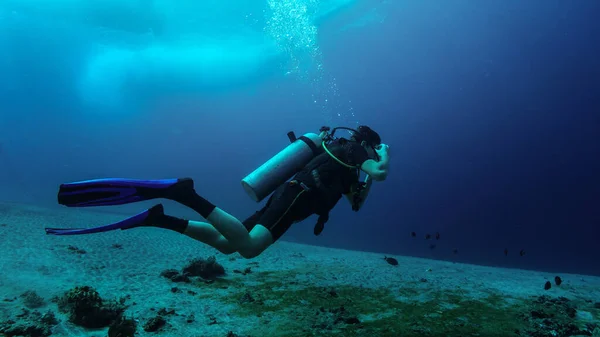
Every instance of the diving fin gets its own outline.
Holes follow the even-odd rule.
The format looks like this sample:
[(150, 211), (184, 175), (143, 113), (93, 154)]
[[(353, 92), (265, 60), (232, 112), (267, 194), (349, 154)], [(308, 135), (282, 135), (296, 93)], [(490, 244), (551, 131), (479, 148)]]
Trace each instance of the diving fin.
[(152, 226), (155, 222), (160, 222), (160, 218), (164, 216), (164, 209), (162, 204), (157, 204), (149, 209), (136, 215), (115, 223), (91, 228), (45, 228), (46, 234), (53, 235), (75, 235), (90, 234), (110, 231), (119, 229), (123, 230), (143, 226)]
[(187, 195), (191, 192), (194, 192), (194, 181), (190, 178), (154, 180), (126, 179), (119, 178), (110, 178), (106, 179), (98, 179), (69, 183), (61, 184), (58, 193), (58, 203), (70, 207), (85, 207), (98, 206), (121, 205), (153, 199), (160, 198), (175, 200), (182, 195)]

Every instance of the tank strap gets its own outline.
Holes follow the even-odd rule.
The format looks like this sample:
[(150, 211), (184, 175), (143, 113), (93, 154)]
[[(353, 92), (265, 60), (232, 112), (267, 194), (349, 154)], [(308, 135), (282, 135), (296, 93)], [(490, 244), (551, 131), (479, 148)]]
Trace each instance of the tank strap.
[(308, 138), (304, 136), (303, 136), (296, 138), (307, 144), (310, 148), (315, 156), (319, 154), (319, 148), (315, 145), (313, 141)]

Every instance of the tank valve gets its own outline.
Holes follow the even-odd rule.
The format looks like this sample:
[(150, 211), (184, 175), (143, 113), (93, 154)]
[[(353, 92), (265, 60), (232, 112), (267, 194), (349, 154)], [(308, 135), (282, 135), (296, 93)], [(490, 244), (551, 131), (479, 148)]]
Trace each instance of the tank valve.
[(297, 139), (297, 138), (294, 132), (292, 131), (291, 131), (287, 133), (288, 138), (290, 142), (290, 143), (294, 143)]

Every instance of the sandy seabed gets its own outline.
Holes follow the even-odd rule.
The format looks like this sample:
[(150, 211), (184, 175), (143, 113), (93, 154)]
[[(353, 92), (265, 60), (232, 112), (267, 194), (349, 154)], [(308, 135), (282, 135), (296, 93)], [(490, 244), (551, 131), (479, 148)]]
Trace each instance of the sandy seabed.
[[(110, 328), (87, 329), (72, 322), (68, 313), (59, 311), (56, 300), (75, 287), (88, 286), (94, 288), (105, 301), (123, 299), (124, 316), (137, 322), (136, 336), (208, 337), (333, 336), (534, 336), (600, 336), (600, 278), (586, 275), (561, 274), (563, 282), (559, 287), (554, 282), (555, 274), (533, 271), (487, 267), (393, 255), (399, 265), (388, 264), (381, 254), (343, 250), (279, 242), (257, 258), (248, 261), (236, 255), (227, 256), (179, 234), (159, 229), (146, 228), (78, 236), (46, 236), (43, 227), (94, 226), (119, 220), (124, 216), (77, 209), (51, 210), (29, 205), (0, 203), (0, 333), (12, 337), (17, 330), (27, 336), (107, 336)], [(194, 259), (211, 257), (225, 268), (226, 274), (212, 281), (193, 276), (189, 282), (175, 282), (160, 275), (165, 269), (181, 269)], [(147, 323), (158, 316), (166, 323), (153, 331), (146, 331)], [(27, 302), (24, 293), (36, 293), (41, 299), (35, 306)], [(40, 316), (49, 312), (55, 315), (57, 322), (40, 323)], [(35, 330), (27, 325), (45, 325), (43, 330)], [(552, 289), (544, 290), (545, 281), (552, 281)]]

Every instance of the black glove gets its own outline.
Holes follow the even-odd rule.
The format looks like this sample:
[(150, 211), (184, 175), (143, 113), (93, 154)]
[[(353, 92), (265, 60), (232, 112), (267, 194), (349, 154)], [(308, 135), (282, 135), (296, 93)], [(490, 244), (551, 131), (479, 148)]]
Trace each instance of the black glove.
[(324, 228), (325, 223), (327, 222), (329, 218), (329, 214), (325, 214), (327, 215), (321, 215), (319, 216), (314, 228), (314, 235), (318, 236), (319, 235), (320, 235)]

